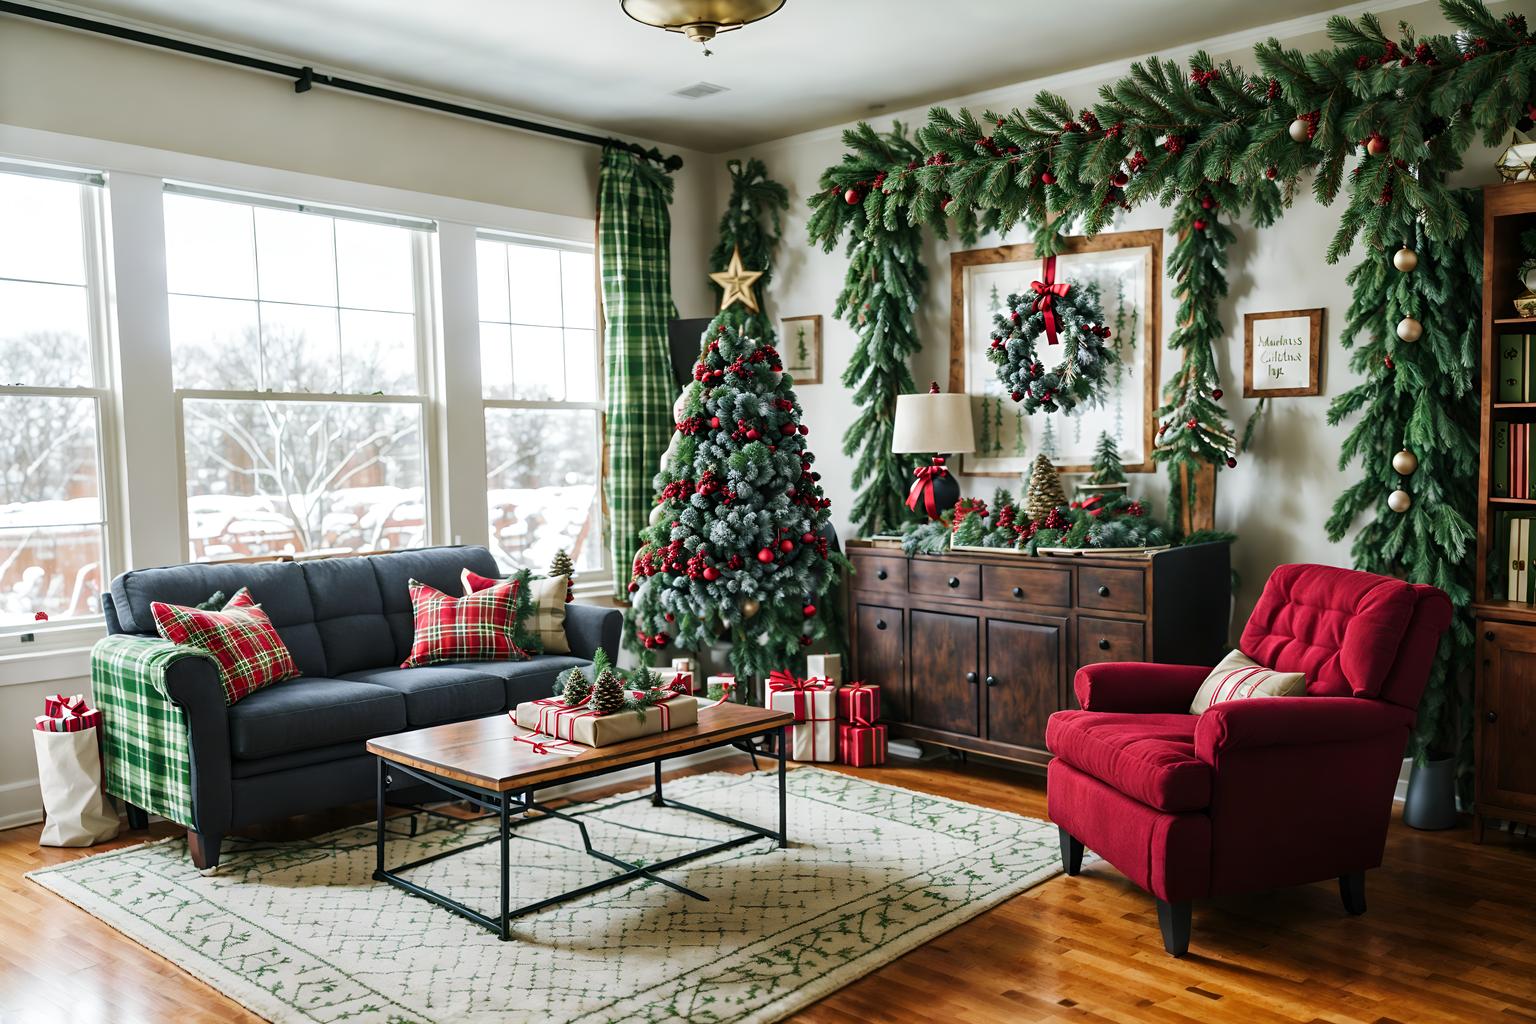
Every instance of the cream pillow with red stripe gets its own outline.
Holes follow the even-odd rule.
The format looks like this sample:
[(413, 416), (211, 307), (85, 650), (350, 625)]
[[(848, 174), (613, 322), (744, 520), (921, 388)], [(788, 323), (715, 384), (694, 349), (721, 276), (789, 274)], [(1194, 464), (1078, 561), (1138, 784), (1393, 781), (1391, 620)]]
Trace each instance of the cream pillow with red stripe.
[(1273, 671), (1258, 664), (1238, 650), (1233, 650), (1211, 672), (1198, 690), (1190, 707), (1190, 713), (1200, 714), (1213, 705), (1227, 701), (1264, 697), (1304, 696), (1306, 692), (1306, 679), (1302, 673)]
[(258, 689), (273, 683), (297, 677), (300, 673), (291, 655), (267, 616), (245, 588), (241, 588), (219, 612), (152, 601), (151, 612), (159, 636), (175, 644), (200, 648), (208, 652), (218, 664), (227, 704), (231, 705)]

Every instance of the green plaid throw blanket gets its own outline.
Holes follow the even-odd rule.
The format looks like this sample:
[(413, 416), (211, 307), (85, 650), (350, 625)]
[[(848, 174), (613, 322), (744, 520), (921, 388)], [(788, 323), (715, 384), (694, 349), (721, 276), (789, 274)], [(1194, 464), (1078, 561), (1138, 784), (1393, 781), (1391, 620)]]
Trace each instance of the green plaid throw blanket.
[(676, 396), (668, 348), (668, 321), (676, 314), (671, 300), (669, 259), (671, 178), (660, 166), (628, 151), (611, 147), (604, 150), (600, 169), (598, 206), (603, 308), (605, 319), (607, 495), (615, 596), (625, 601), (632, 561), (653, 502), (653, 480), (674, 428), (672, 406)]
[(189, 828), (195, 828), (192, 802), (190, 741), (183, 713), (171, 700), (164, 687), (165, 673), (174, 662), (186, 657), (209, 657), (205, 652), (153, 638), (118, 635), (102, 639), (93, 646), (91, 674), (94, 699), (102, 714), (103, 746), (107, 791), (112, 795)]

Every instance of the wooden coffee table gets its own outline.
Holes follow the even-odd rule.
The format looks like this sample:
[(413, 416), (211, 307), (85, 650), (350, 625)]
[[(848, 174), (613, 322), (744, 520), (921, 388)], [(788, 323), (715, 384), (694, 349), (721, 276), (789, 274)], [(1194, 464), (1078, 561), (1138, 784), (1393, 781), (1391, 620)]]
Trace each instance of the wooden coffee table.
[[(373, 877), (432, 901), (509, 940), (511, 920), (567, 900), (644, 877), (706, 902), (708, 897), (658, 875), (661, 871), (765, 837), (787, 847), (785, 774), (791, 713), (729, 703), (700, 708), (697, 724), (599, 748), (584, 748), (573, 756), (569, 750), (541, 750), (514, 738), (530, 734), (505, 715), (430, 727), (369, 740), (366, 749), (378, 758), (376, 868)], [(597, 777), (648, 763), (654, 764), (653, 790), (633, 799), (650, 799), (653, 804), (698, 814), (748, 830), (746, 834), (646, 866), (633, 864), (594, 848), (584, 821), (536, 801), (536, 789)], [(777, 738), (779, 818), (777, 831), (663, 797), (662, 764), (666, 759), (741, 742), (757, 736)], [(392, 868), (385, 868), (386, 788), (398, 774), (430, 785), (453, 799), (466, 801), (497, 816), (499, 827), (492, 837)], [(571, 823), (578, 829), (587, 854), (623, 869), (614, 876), (515, 908), (510, 907), (510, 841), (517, 827), (551, 816)], [(492, 917), (400, 876), (404, 871), (494, 842), (500, 844), (500, 913)], [(513, 812), (539, 812), (538, 816), (513, 818)]]

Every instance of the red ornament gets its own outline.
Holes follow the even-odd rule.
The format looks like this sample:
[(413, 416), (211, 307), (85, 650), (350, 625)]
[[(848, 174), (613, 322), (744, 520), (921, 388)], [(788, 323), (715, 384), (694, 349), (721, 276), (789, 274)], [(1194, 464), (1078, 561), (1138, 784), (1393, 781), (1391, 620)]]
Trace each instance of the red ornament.
[(665, 612), (664, 617), (665, 621), (669, 622), (674, 622), (675, 620), (673, 613), (669, 612)]
[(638, 591), (639, 587), (637, 583), (632, 580), (628, 585), (627, 589), (629, 593), (634, 593)]
[(814, 604), (806, 604), (803, 609), (804, 616), (808, 618), (813, 617), (816, 613), (817, 609)]
[(1013, 391), (1010, 395), (1011, 399), (1016, 402), (1021, 401), (1023, 397), (1023, 393), (1018, 391)]
[(787, 436), (795, 434), (797, 432), (795, 424), (786, 423), (781, 426), (781, 434)]
[(1220, 400), (1223, 396), (1223, 391), (1219, 388), (1213, 390), (1212, 394), (1212, 398), (1216, 400)]
[(720, 425), (720, 419), (717, 417), (711, 417), (710, 422), (710, 426), (714, 429), (718, 429)]
[(1388, 142), (1386, 138), (1378, 133), (1373, 133), (1367, 141), (1366, 146), (1367, 152), (1373, 156), (1378, 156), (1384, 154), (1388, 148)]
[(779, 547), (781, 551), (787, 554), (794, 550), (794, 542), (787, 538), (779, 541)]
[(802, 542), (808, 544), (814, 543), (816, 539), (816, 535), (812, 532), (808, 531), (802, 535)]
[(800, 424), (798, 428), (800, 435), (808, 435), (808, 426), (804, 424)]
[(1048, 186), (1055, 184), (1057, 179), (1051, 171), (1047, 170), (1040, 175), (1041, 183)]
[(703, 575), (706, 580), (711, 581), (717, 580), (720, 575), (719, 570), (713, 566), (706, 566), (703, 570)]
[(772, 549), (764, 546), (757, 554), (757, 558), (760, 562), (765, 564), (773, 562), (775, 557)]
[(1215, 204), (1213, 199), (1209, 196), (1206, 196), (1201, 199), (1200, 204), (1203, 209), (1208, 210), (1213, 209)]
[(1111, 178), (1111, 183), (1117, 187), (1123, 187), (1129, 182), (1129, 176), (1123, 171), (1116, 171)]
[(812, 638), (807, 635), (802, 635), (799, 639), (801, 646), (809, 646), (812, 642)]
[(844, 194), (845, 202), (849, 205), (856, 205), (860, 202), (861, 196), (856, 188), (849, 187)]
[(38, 611), (34, 613), (34, 621), (42, 622), (43, 621), (49, 621), (49, 616), (47, 612), (43, 611)]
[(745, 436), (748, 441), (756, 441), (760, 437), (758, 432), (754, 427), (746, 432)]
[(1229, 457), (1226, 461), (1227, 468), (1235, 468), (1237, 464), (1237, 460), (1233, 457)]
[(1194, 220), (1192, 225), (1194, 230), (1199, 231), (1203, 231), (1208, 226), (1205, 220), (1198, 218)]

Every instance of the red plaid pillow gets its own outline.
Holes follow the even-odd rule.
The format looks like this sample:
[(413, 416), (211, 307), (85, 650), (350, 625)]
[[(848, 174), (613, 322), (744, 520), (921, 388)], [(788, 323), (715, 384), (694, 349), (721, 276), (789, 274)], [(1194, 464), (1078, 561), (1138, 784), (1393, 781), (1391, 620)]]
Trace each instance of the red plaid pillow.
[(207, 651), (218, 664), (227, 704), (233, 704), (257, 689), (301, 675), (294, 660), (266, 614), (254, 600), (247, 589), (241, 588), (221, 611), (210, 611), (156, 602), (152, 603), (151, 610), (159, 636), (176, 644), (200, 648)]
[(512, 579), (465, 597), (454, 597), (414, 580), (408, 584), (414, 617), (414, 639), (412, 648), (401, 668), (419, 667), (441, 662), (472, 661), (526, 660), (530, 655), (513, 641), (517, 621), (518, 580)]

